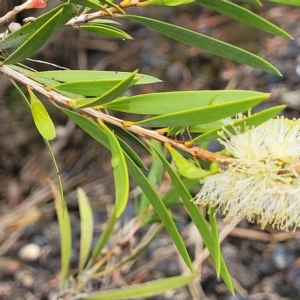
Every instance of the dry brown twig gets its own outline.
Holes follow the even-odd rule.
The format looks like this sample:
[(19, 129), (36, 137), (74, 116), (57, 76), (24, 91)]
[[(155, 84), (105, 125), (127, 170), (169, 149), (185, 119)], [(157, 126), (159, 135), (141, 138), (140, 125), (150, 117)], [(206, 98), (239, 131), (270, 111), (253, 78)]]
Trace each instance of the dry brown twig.
[[(74, 27), (78, 26), (78, 24), (87, 22), (105, 16), (109, 16), (117, 12), (118, 11), (116, 8), (112, 7), (107, 9), (108, 13), (104, 11), (99, 11), (92, 13), (83, 14), (79, 16), (77, 16), (73, 18), (64, 25), (68, 26), (72, 26)], [(4, 16), (0, 17), (0, 25), (2, 25), (8, 22), (12, 19), (19, 13), (27, 9), (32, 8), (32, 4), (36, 1), (34, 0), (28, 0), (22, 4), (18, 6), (15, 6), (14, 9), (6, 13)], [(120, 9), (127, 8), (134, 6), (135, 6), (141, 1), (137, 0), (124, 0), (118, 5)]]
[(0, 25), (4, 24), (8, 22), (13, 18), (19, 13), (26, 9), (28, 9), (31, 4), (34, 1), (32, 0), (28, 0), (22, 4), (18, 6), (15, 6), (14, 9), (8, 12), (2, 17), (0, 19)]
[[(189, 153), (194, 157), (199, 158), (213, 162), (216, 162), (224, 164), (229, 164), (233, 162), (233, 159), (223, 156), (214, 153), (197, 147), (190, 147), (184, 143), (178, 141), (165, 136), (160, 134), (156, 131), (147, 129), (137, 125), (125, 126), (123, 120), (117, 118), (106, 114), (93, 108), (84, 108), (79, 110), (81, 113), (103, 121), (117, 126), (129, 131), (137, 135), (146, 139), (154, 139), (162, 143), (167, 143), (177, 148)], [(74, 101), (74, 100), (60, 94), (54, 91), (50, 90), (46, 90), (44, 86), (36, 82), (24, 75), (14, 70), (10, 67), (6, 65), (0, 65), (0, 72), (8, 76), (8, 77), (21, 83), (24, 85), (29, 85), (33, 89), (38, 92), (42, 94), (52, 101), (60, 105), (64, 105), (70, 107)]]
[[(191, 154), (194, 157), (199, 158), (213, 162), (216, 162), (224, 164), (230, 164), (233, 160), (227, 157), (218, 155), (209, 151), (183, 143), (165, 136), (154, 130), (149, 130), (137, 125), (125, 126), (124, 120), (119, 119), (92, 108), (79, 109), (81, 113), (88, 115), (92, 117), (117, 126), (136, 134), (146, 139), (154, 139), (162, 143), (166, 143)], [(29, 85), (34, 90), (44, 95), (49, 99), (60, 105), (72, 106), (73, 100), (54, 91), (46, 90), (44, 86), (34, 81), (22, 74), (5, 65), (0, 65), (0, 72), (6, 75), (10, 78), (19, 82), (25, 85)], [(98, 11), (90, 14), (82, 14), (71, 19), (66, 25), (75, 27), (79, 24), (105, 16), (109, 16), (109, 13), (102, 11)], [(8, 21), (21, 11), (28, 8), (34, 0), (28, 0), (20, 6), (17, 6), (0, 19), (0, 25)], [(119, 5), (120, 9), (136, 6), (141, 0), (124, 0)], [(117, 9), (112, 7), (108, 9), (111, 14), (117, 12)]]

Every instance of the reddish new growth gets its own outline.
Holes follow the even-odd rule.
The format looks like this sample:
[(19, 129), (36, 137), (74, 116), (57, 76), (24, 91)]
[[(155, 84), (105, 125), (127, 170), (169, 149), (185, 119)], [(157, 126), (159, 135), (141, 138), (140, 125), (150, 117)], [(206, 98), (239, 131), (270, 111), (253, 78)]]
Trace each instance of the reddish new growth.
[(27, 9), (36, 8), (42, 8), (46, 7), (47, 4), (46, 3), (44, 0), (33, 0), (27, 7)]

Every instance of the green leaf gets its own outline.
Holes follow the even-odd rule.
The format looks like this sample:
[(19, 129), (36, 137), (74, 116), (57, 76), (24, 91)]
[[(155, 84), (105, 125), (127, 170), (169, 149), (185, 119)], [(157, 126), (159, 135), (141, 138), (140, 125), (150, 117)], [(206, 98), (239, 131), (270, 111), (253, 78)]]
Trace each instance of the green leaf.
[(227, 102), (262, 96), (269, 97), (270, 94), (243, 90), (217, 90), (215, 91), (205, 90), (203, 91), (189, 91), (167, 92), (143, 94), (129, 97), (123, 97), (111, 102), (105, 104), (104, 107), (108, 109), (131, 113), (150, 115), (148, 114), (158, 115), (179, 112), (185, 110), (198, 108), (221, 103), (216, 103), (215, 99), (219, 99), (221, 96)]
[[(243, 133), (246, 128), (251, 128), (254, 126), (256, 127), (270, 119), (274, 117), (286, 107), (285, 105), (280, 105), (282, 106), (278, 106), (267, 109), (263, 111), (250, 116), (241, 120), (238, 120), (234, 122), (234, 127), (239, 126), (241, 129), (241, 133), (242, 131)], [(219, 136), (218, 132), (222, 131), (224, 128), (229, 132), (230, 132), (235, 135), (235, 131), (233, 128), (233, 124), (227, 124), (207, 132), (195, 138), (191, 141), (192, 143), (201, 142), (208, 142), (213, 141), (219, 138)]]
[[(103, 11), (110, 14), (108, 9), (104, 6), (99, 3), (99, 1), (95, 0), (67, 0), (69, 1), (72, 3), (83, 6), (84, 7), (88, 7), (94, 9), (98, 11), (98, 10)], [(67, 1), (66, 0), (62, 0), (65, 1)]]
[(109, 142), (112, 156), (111, 163), (113, 169), (115, 190), (115, 211), (117, 219), (122, 214), (126, 206), (128, 200), (129, 192), (129, 183), (128, 172), (126, 163), (122, 149), (116, 137), (108, 127), (100, 120), (100, 125), (106, 134)]
[(93, 213), (87, 197), (83, 189), (79, 188), (78, 187), (77, 192), (78, 200), (80, 216), (80, 223), (81, 227), (80, 232), (81, 232), (80, 239), (80, 249), (79, 264), (78, 268), (79, 274), (82, 274), (86, 263), (89, 256), (92, 244), (93, 234), (93, 224), (94, 226), (93, 217)]
[(14, 64), (27, 58), (36, 52), (46, 41), (51, 35), (53, 31), (63, 25), (71, 18), (77, 13), (72, 4), (63, 5), (63, 4), (38, 18), (33, 22), (23, 26), (23, 27), (16, 31), (12, 33), (6, 38), (0, 42), (0, 49), (4, 49), (14, 47), (18, 47), (4, 62), (4, 64)]
[(183, 176), (187, 178), (194, 179), (201, 179), (211, 174), (207, 171), (195, 166), (195, 165), (184, 157), (178, 152), (170, 146), (166, 146), (169, 151), (171, 155), (177, 169), (179, 173)]
[[(33, 69), (20, 63), (18, 63), (14, 65), (9, 66), (11, 67), (10, 68), (15, 70), (20, 73), (25, 75), (29, 73), (27, 72), (35, 72), (37, 71)], [(2, 60), (3, 62), (5, 58), (3, 58), (3, 60), (1, 58), (1, 62)]]
[(119, 5), (112, 3), (115, 1), (111, 0), (98, 0), (101, 2), (105, 4), (110, 7), (113, 7), (117, 10), (123, 13), (125, 13), (121, 8)]
[[(211, 255), (214, 260), (216, 259), (215, 248), (212, 233), (205, 219), (194, 202), (191, 201), (192, 197), (185, 186), (182, 181), (179, 177), (175, 172), (172, 167), (163, 155), (162, 155), (153, 148), (157, 155), (164, 165), (165, 168), (169, 174), (172, 181), (174, 185), (177, 189), (180, 195), (184, 205), (186, 208), (192, 220), (199, 232), (202, 238), (204, 243), (208, 249)], [(225, 263), (222, 256), (221, 259), (221, 269), (220, 274), (225, 282), (227, 287), (232, 294), (234, 294), (234, 289), (231, 280), (230, 274), (229, 274)]]
[(120, 25), (122, 24), (113, 20), (108, 19), (104, 19), (100, 18), (102, 19), (97, 19), (89, 21), (87, 24), (93, 25), (98, 24), (96, 25), (105, 24), (116, 25)]
[(209, 207), (208, 210), (209, 221), (210, 223), (212, 235), (212, 241), (214, 244), (214, 256), (215, 268), (217, 275), (217, 277), (219, 277), (221, 272), (221, 254), (219, 237), (217, 220), (216, 215), (216, 214), (213, 207)]
[(288, 5), (300, 6), (300, 4), (299, 0), (267, 0), (270, 2), (274, 2), (283, 4)]
[[(50, 144), (48, 140), (47, 139), (43, 139), (46, 146), (51, 157), (56, 174), (59, 187), (60, 195), (62, 210), (64, 210), (66, 206), (64, 195), (63, 184), (62, 186), (62, 181), (56, 160)], [(28, 109), (31, 111), (31, 105), (30, 101), (19, 87), (13, 79), (12, 82), (18, 92), (25, 102)]]
[(243, 0), (243, 1), (248, 3), (261, 5), (261, 2), (258, 0)]
[(93, 252), (91, 258), (91, 263), (92, 265), (96, 262), (101, 251), (104, 247), (108, 241), (113, 232), (114, 226), (118, 218), (116, 217), (115, 206), (114, 206), (106, 223), (105, 228), (101, 234), (101, 235)]
[(95, 33), (101, 35), (103, 35), (115, 38), (128, 39), (132, 39), (132, 37), (130, 35), (123, 31), (119, 29), (112, 26), (106, 25), (80, 25), (79, 28), (89, 32)]
[[(180, 196), (177, 188), (176, 187), (172, 187), (165, 195), (162, 199), (163, 202), (165, 203), (166, 207), (171, 207), (180, 205), (182, 208), (183, 204), (181, 200), (179, 200), (179, 198)], [(192, 179), (184, 178), (182, 181), (182, 182), (187, 190), (189, 191), (199, 186), (199, 180), (197, 179)]]
[[(85, 81), (112, 80), (123, 80), (133, 73), (126, 72), (108, 71), (71, 70), (60, 70), (58, 71), (50, 71), (38, 72), (27, 74), (28, 77), (35, 79), (35, 77), (53, 79), (61, 82)], [(141, 84), (153, 84), (151, 83), (161, 82), (160, 80), (154, 77), (143, 74), (137, 73), (134, 79), (138, 81), (134, 83), (138, 85)]]
[(136, 136), (134, 135), (130, 132), (122, 128), (112, 124), (107, 124), (108, 127), (115, 132), (118, 136), (122, 136), (124, 137), (135, 144), (139, 147), (146, 151), (146, 152), (150, 153), (150, 151), (148, 147)]
[(70, 218), (69, 213), (67, 207), (63, 210), (62, 210), (60, 198), (58, 194), (55, 194), (54, 200), (55, 204), (56, 213), (58, 221), (60, 237), (61, 241), (61, 261), (60, 284), (60, 290), (63, 289), (67, 280), (69, 271), (71, 254), (72, 246), (72, 236)]
[(238, 5), (228, 1), (218, 0), (220, 1), (202, 0), (196, 0), (194, 1), (202, 5), (213, 9), (238, 21), (242, 22), (259, 29), (272, 34), (288, 38), (293, 39), (292, 36), (282, 29), (263, 18), (252, 12)]
[[(87, 80), (83, 81), (76, 81), (64, 83), (52, 86), (51, 85), (51, 89), (53, 89), (60, 92), (61, 91), (70, 92), (76, 94), (87, 96), (98, 96), (107, 92), (111, 89), (118, 85), (121, 81), (122, 80)], [(92, 101), (90, 100), (84, 100), (87, 101)]]
[[(109, 0), (99, 0), (101, 1), (93, 0), (70, 0), (70, 2), (80, 5), (84, 7), (88, 7), (97, 10), (99, 10), (107, 12), (109, 14), (111, 14), (109, 10), (104, 6), (99, 4), (99, 2), (101, 2), (105, 4), (109, 7), (113, 7), (118, 11), (122, 13), (125, 13), (120, 7)], [(66, 1), (68, 0), (64, 0), (62, 1)]]
[(28, 85), (28, 90), (30, 97), (31, 105), (30, 103), (31, 109), (31, 110), (34, 122), (39, 132), (43, 138), (47, 140), (51, 140), (55, 138), (56, 134), (55, 127), (47, 111), (42, 103), (35, 95), (32, 91), (30, 87)]
[[(153, 160), (149, 171), (147, 175), (148, 182), (153, 186), (158, 186), (161, 182), (163, 174), (163, 166), (160, 160)], [(142, 194), (136, 206), (136, 211), (138, 215), (144, 215), (149, 206), (150, 202), (145, 194)], [(157, 151), (162, 151), (161, 143), (157, 142), (158, 141), (153, 141), (152, 146), (156, 148)], [(144, 223), (145, 223), (150, 220), (153, 216), (152, 214), (147, 217), (145, 217)]]
[(101, 105), (109, 102), (124, 94), (127, 89), (132, 85), (136, 72), (134, 72), (129, 76), (121, 81), (99, 97), (91, 100), (85, 100), (79, 101), (75, 103), (75, 108), (84, 108), (88, 107)]
[(186, 44), (205, 50), (213, 54), (244, 64), (269, 72), (274, 74), (281, 75), (279, 71), (271, 64), (265, 60), (260, 57), (240, 48), (190, 30), (181, 27), (156, 20), (144, 17), (131, 15), (125, 15), (121, 17), (129, 18), (169, 37), (179, 41)]
[(136, 152), (136, 151), (131, 148), (126, 142), (119, 137), (117, 136), (119, 142), (121, 146), (123, 151), (127, 153), (127, 154), (134, 162), (138, 167), (142, 169), (147, 170), (147, 168), (144, 163), (142, 159), (140, 157)]
[(99, 292), (101, 293), (94, 293), (82, 298), (88, 300), (119, 300), (140, 299), (146, 297), (150, 297), (162, 294), (168, 291), (172, 290), (177, 289), (187, 284), (192, 281), (194, 277), (192, 275), (186, 276), (187, 275), (175, 276), (177, 277), (166, 278), (135, 285), (123, 287), (114, 290)]
[(174, 6), (186, 4), (194, 2), (194, 0), (149, 0), (141, 2), (140, 3), (139, 1), (138, 6), (155, 5), (170, 6)]
[(267, 98), (265, 95), (242, 100), (223, 104), (214, 105), (196, 109), (187, 110), (175, 113), (158, 116), (140, 121), (136, 122), (132, 122), (131, 124), (140, 124), (144, 126), (161, 127), (171, 127), (180, 126), (180, 127), (197, 125), (199, 124), (206, 123), (218, 120), (231, 116), (244, 111), (258, 104)]
[[(24, 43), (46, 22), (58, 13), (60, 13), (65, 6), (65, 12), (69, 13), (68, 19), (62, 20), (65, 22), (58, 22), (57, 26), (61, 26), (70, 18), (72, 18), (77, 11), (74, 8), (72, 4), (66, 5), (67, 4), (62, 4), (53, 9), (34, 20), (34, 22), (29, 23), (23, 26), (18, 30), (10, 34), (6, 37), (0, 41), (0, 49), (6, 49), (18, 47)], [(54, 28), (57, 29), (58, 27)]]
[(81, 128), (87, 133), (94, 139), (108, 149), (110, 149), (110, 145), (107, 137), (104, 131), (95, 121), (70, 110), (62, 107), (59, 107), (60, 111), (61, 110), (71, 119)]
[[(106, 148), (110, 149), (111, 146), (106, 133), (96, 122), (70, 110), (60, 107), (59, 108), (69, 117), (80, 127), (86, 132), (93, 138), (101, 144), (105, 146)], [(116, 215), (115, 205), (110, 214), (109, 220), (107, 221), (105, 230), (102, 233), (92, 254), (92, 263), (95, 263), (99, 254), (103, 248), (106, 244), (113, 230), (115, 224), (118, 219)], [(124, 180), (128, 180), (127, 174), (126, 174), (127, 179)], [(117, 145), (116, 148), (120, 148)]]
[(127, 156), (126, 158), (129, 172), (130, 174), (135, 180), (140, 187), (143, 192), (146, 196), (153, 207), (158, 216), (164, 225), (169, 234), (173, 241), (181, 256), (190, 270), (194, 273), (193, 267), (188, 253), (183, 241), (173, 220), (166, 208), (154, 189), (150, 184), (148, 180), (140, 169), (133, 163), (131, 159)]

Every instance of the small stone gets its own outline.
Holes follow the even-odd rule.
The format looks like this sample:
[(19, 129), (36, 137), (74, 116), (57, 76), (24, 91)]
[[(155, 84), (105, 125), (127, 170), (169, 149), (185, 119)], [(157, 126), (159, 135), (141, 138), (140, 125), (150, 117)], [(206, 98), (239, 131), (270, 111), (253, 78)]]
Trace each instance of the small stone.
[(295, 256), (291, 253), (288, 250), (285, 245), (282, 244), (278, 244), (271, 252), (271, 257), (270, 255), (271, 261), (276, 269), (280, 271), (285, 270), (292, 264), (295, 259)]
[(31, 243), (32, 244), (28, 244), (20, 249), (18, 253), (18, 256), (21, 260), (26, 261), (35, 261), (39, 259), (41, 251), (41, 249), (37, 244)]

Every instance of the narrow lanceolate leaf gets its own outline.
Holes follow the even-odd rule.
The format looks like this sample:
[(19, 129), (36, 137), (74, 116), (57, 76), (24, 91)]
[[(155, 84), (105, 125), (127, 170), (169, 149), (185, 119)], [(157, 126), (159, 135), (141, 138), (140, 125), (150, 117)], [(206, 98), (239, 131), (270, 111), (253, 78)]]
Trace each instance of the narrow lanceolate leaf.
[(83, 271), (91, 250), (93, 234), (93, 213), (87, 197), (83, 189), (79, 188), (78, 187), (77, 192), (78, 200), (80, 216), (80, 229), (80, 248), (79, 265), (78, 270), (79, 268), (79, 274), (82, 274)]
[(117, 98), (125, 93), (125, 92), (133, 83), (134, 78), (136, 74), (136, 72), (134, 72), (128, 77), (123, 80), (103, 94), (99, 97), (91, 100), (85, 100), (79, 101), (75, 103), (75, 108), (82, 108), (94, 106), (102, 105), (116, 99)]
[(125, 14), (124, 10), (120, 7), (120, 5), (115, 4), (113, 0), (99, 0), (99, 2), (103, 2), (102, 3), (107, 5), (108, 7), (112, 7), (116, 9), (118, 11), (124, 14)]
[[(234, 127), (238, 126), (241, 130), (240, 129), (241, 134), (243, 132), (248, 128), (256, 127), (277, 115), (287, 106), (284, 105), (280, 105), (282, 106), (278, 106), (271, 108), (267, 109), (263, 111), (250, 116), (244, 119), (236, 121), (234, 123)], [(227, 132), (231, 132), (232, 135), (236, 134), (236, 130), (234, 130), (233, 125), (233, 124), (227, 124), (214, 129), (210, 131), (208, 131), (192, 140), (193, 143), (200, 142), (210, 142), (215, 140), (220, 137), (219, 136), (218, 132), (222, 131), (222, 130), (226, 129)]]
[(179, 41), (186, 44), (205, 50), (213, 54), (244, 64), (275, 74), (280, 75), (280, 72), (271, 64), (265, 60), (260, 57), (240, 48), (218, 40), (193, 31), (174, 25), (170, 24), (160, 21), (148, 18), (132, 15), (121, 16), (129, 18), (169, 37)]
[[(199, 232), (203, 240), (211, 255), (214, 260), (219, 258), (216, 257), (214, 244), (211, 230), (208, 225), (204, 217), (198, 208), (193, 201), (191, 201), (192, 197), (183, 182), (175, 172), (173, 168), (166, 159), (163, 155), (153, 149), (157, 155), (164, 165), (171, 178), (172, 182), (177, 189), (180, 196), (192, 220)], [(221, 267), (220, 274), (225, 282), (227, 287), (232, 294), (234, 294), (234, 289), (231, 280), (231, 278), (223, 258), (221, 255)]]
[[(49, 71), (30, 73), (26, 75), (32, 79), (39, 78), (46, 78), (51, 79), (62, 82), (96, 81), (101, 80), (122, 80), (126, 78), (132, 74), (129, 72), (100, 71), (79, 70), (61, 70), (57, 71)], [(162, 81), (152, 76), (138, 73), (134, 76), (135, 84), (150, 84)]]
[(204, 0), (195, 0), (195, 2), (205, 6), (213, 9), (238, 21), (242, 22), (259, 29), (272, 34), (292, 39), (292, 36), (282, 29), (263, 18), (252, 12), (238, 5), (231, 2), (222, 0), (218, 1)]
[(131, 158), (138, 167), (142, 169), (147, 170), (147, 168), (144, 163), (142, 159), (140, 157), (136, 152), (136, 151), (131, 148), (126, 142), (119, 137), (117, 135), (118, 140), (123, 151), (126, 152), (129, 157), (131, 157)]
[(122, 128), (112, 124), (108, 124), (108, 127), (112, 130), (119, 136), (121, 136), (127, 139), (138, 146), (139, 147), (146, 151), (146, 152), (150, 152), (150, 151), (145, 145), (138, 137), (126, 130)]
[(118, 84), (122, 81), (117, 79), (113, 80), (101, 79), (103, 80), (92, 80), (76, 81), (64, 83), (52, 86), (51, 87), (51, 89), (53, 89), (57, 91), (63, 91), (86, 96), (86, 97), (97, 96), (101, 95), (107, 92), (111, 89), (118, 85)]
[(100, 18), (102, 19), (97, 19), (89, 21), (88, 24), (93, 25), (97, 24), (98, 25), (108, 24), (111, 25), (121, 25), (120, 23), (113, 20), (108, 19), (104, 19)]
[[(80, 5), (84, 7), (88, 7), (97, 10), (105, 11), (105, 12), (109, 13), (109, 9), (108, 11), (107, 8), (99, 3), (99, 1), (95, 0), (70, 0), (70, 2), (75, 4)], [(68, 0), (63, 0), (66, 1)]]
[[(98, 124), (92, 120), (79, 114), (69, 110), (61, 107), (60, 109), (82, 129), (98, 142), (110, 150), (110, 145), (107, 137), (103, 129), (99, 127), (99, 124)], [(136, 165), (143, 169), (147, 169), (145, 165), (141, 159), (136, 153), (128, 144), (118, 137), (117, 137), (121, 147), (122, 147), (122, 151), (128, 155), (134, 162)]]
[(93, 251), (91, 258), (91, 265), (92, 265), (96, 262), (98, 257), (101, 252), (101, 251), (107, 243), (113, 232), (115, 224), (118, 219), (116, 216), (115, 210), (115, 206), (114, 206), (106, 223), (105, 226), (104, 230), (101, 233), (101, 235)]
[(265, 98), (264, 96), (260, 96), (240, 101), (236, 101), (228, 103), (216, 105), (206, 107), (197, 109), (187, 110), (181, 112), (163, 115), (151, 118), (136, 122), (132, 122), (132, 124), (140, 124), (144, 126), (163, 127), (174, 127), (178, 126), (182, 127), (187, 126), (191, 126), (199, 124), (207, 123), (225, 118), (247, 110), (248, 109), (262, 102)]
[[(71, 3), (74, 3), (80, 5), (84, 7), (88, 7), (93, 9), (100, 10), (104, 11), (110, 14), (109, 10), (103, 5), (102, 5), (98, 2), (101, 2), (109, 7), (113, 7), (117, 9), (120, 12), (124, 13), (124, 12), (119, 6), (115, 4), (111, 1), (107, 0), (100, 0), (102, 1), (94, 0), (70, 0)], [(70, 1), (68, 0), (62, 0), (65, 1)]]
[(46, 22), (58, 13), (60, 13), (63, 8), (64, 13), (62, 14), (60, 19), (53, 30), (58, 28), (58, 27), (63, 25), (71, 18), (75, 15), (77, 11), (75, 9), (72, 4), (66, 5), (67, 4), (62, 4), (39, 17), (32, 22), (27, 24), (23, 26), (18, 30), (8, 35), (7, 37), (0, 41), (0, 49), (5, 49), (19, 47), (24, 43)]
[[(55, 156), (52, 149), (50, 144), (48, 140), (46, 139), (44, 139), (45, 144), (48, 150), (52, 160), (54, 168), (56, 172), (57, 179), (59, 187), (62, 210), (63, 212), (66, 206), (62, 181), (59, 171)], [(25, 102), (29, 110), (31, 111), (31, 100), (28, 99), (23, 92), (16, 83), (17, 82), (13, 81), (12, 82), (18, 92)]]
[(61, 264), (60, 285), (60, 289), (62, 290), (67, 280), (68, 276), (70, 262), (72, 246), (72, 237), (70, 219), (69, 213), (67, 208), (66, 206), (64, 210), (61, 209), (61, 203), (60, 198), (58, 193), (57, 192), (55, 199), (55, 205), (56, 213), (58, 221), (60, 235), (61, 243)]
[(129, 192), (129, 182), (127, 166), (123, 152), (123, 151), (115, 135), (103, 122), (99, 120), (100, 125), (106, 134), (110, 145), (111, 153), (112, 157), (111, 162), (113, 169), (115, 189), (115, 210), (117, 218), (122, 214), (126, 206), (128, 198)]
[[(191, 262), (188, 254), (181, 237), (172, 219), (161, 200), (157, 195), (153, 187), (149, 183), (147, 179), (143, 173), (139, 168), (127, 154), (125, 154), (128, 165), (129, 172), (133, 176), (144, 192), (169, 233), (175, 244), (179, 252), (190, 269), (193, 270)], [(95, 139), (106, 147), (110, 148), (108, 141), (108, 137), (104, 134), (104, 130), (98, 126), (96, 126), (96, 123), (84, 117), (79, 114), (63, 108), (59, 108), (63, 111), (78, 125)], [(97, 252), (93, 252), (93, 261), (95, 261), (103, 246), (106, 242), (109, 237), (109, 232), (111, 232), (116, 220), (115, 211), (111, 216), (110, 226), (107, 234), (101, 238)]]
[(195, 1), (193, 0), (145, 0), (147, 1), (140, 2), (139, 1), (138, 6), (155, 5), (170, 6), (175, 6), (190, 3)]
[(215, 91), (207, 90), (201, 91), (188, 91), (168, 92), (144, 94), (128, 97), (123, 97), (104, 105), (104, 107), (108, 109), (138, 114), (154, 115), (158, 115), (179, 112), (185, 110), (199, 108), (211, 105), (222, 104), (215, 100), (220, 98), (225, 99), (223, 103), (246, 99), (261, 96), (268, 98), (270, 94), (243, 90), (217, 90)]
[[(153, 160), (149, 171), (147, 174), (147, 178), (149, 183), (153, 186), (159, 186), (160, 182), (162, 182), (163, 170), (164, 172), (162, 163), (158, 160)], [(148, 208), (150, 204), (149, 200), (148, 200), (146, 195), (143, 193), (140, 198), (136, 206), (136, 213), (141, 216), (142, 214), (144, 217), (143, 223), (145, 224), (146, 222), (150, 221), (153, 216), (153, 213), (148, 213)], [(154, 141), (153, 140), (152, 145), (158, 151), (163, 151), (162, 145), (158, 141)], [(145, 212), (147, 212), (147, 216), (145, 216)]]
[(51, 140), (55, 138), (56, 134), (55, 127), (47, 111), (42, 103), (35, 95), (32, 91), (30, 87), (28, 85), (28, 90), (30, 97), (30, 102), (31, 110), (34, 122), (39, 132), (42, 136), (43, 138), (47, 140)]
[(67, 5), (62, 5), (46, 14), (38, 18), (33, 22), (29, 24), (25, 25), (20, 29), (10, 34), (7, 38), (0, 42), (0, 49), (4, 49), (14, 47), (18, 47), (4, 62), (4, 64), (14, 64), (23, 60), (27, 58), (36, 52), (46, 41), (51, 35), (54, 30), (60, 27), (66, 23), (71, 17), (75, 15), (77, 11), (76, 11), (71, 3)]
[(135, 180), (153, 207), (159, 218), (164, 225), (169, 234), (173, 241), (181, 256), (192, 273), (194, 272), (190, 257), (185, 246), (183, 241), (173, 220), (169, 213), (164, 204), (158, 196), (155, 190), (150, 184), (148, 180), (143, 173), (134, 163), (127, 155), (126, 160), (128, 165), (128, 169), (130, 174)]
[(98, 25), (94, 24), (96, 25), (80, 25), (80, 27), (79, 28), (96, 34), (103, 35), (115, 38), (128, 39), (132, 39), (132, 37), (130, 35), (123, 31), (119, 29), (112, 26), (106, 25)]
[(300, 6), (300, 4), (299, 0), (269, 0), (267, 1), (279, 3), (283, 4), (288, 5)]
[(258, 0), (243, 0), (244, 2), (248, 2), (248, 3), (261, 5), (261, 2)]
[(124, 287), (108, 291), (104, 291), (99, 293), (94, 293), (82, 298), (86, 300), (122, 300), (139, 299), (147, 297), (151, 297), (159, 295), (171, 290), (174, 290), (186, 285), (193, 280), (193, 276), (182, 275), (174, 277), (161, 279), (140, 284), (129, 286)]
[[(165, 195), (162, 199), (162, 200), (168, 208), (179, 207), (177, 206), (181, 207), (184, 205), (183, 204), (180, 198), (179, 193), (176, 187), (172, 187)], [(199, 186), (199, 180), (197, 179), (191, 179), (185, 178), (181, 180), (183, 181), (182, 182), (188, 191), (190, 191)]]
[(214, 260), (215, 264), (215, 268), (218, 279), (219, 278), (221, 271), (221, 253), (219, 237), (217, 220), (215, 211), (213, 207), (209, 207), (208, 209), (209, 221), (211, 226), (212, 238), (213, 238), (215, 258)]

